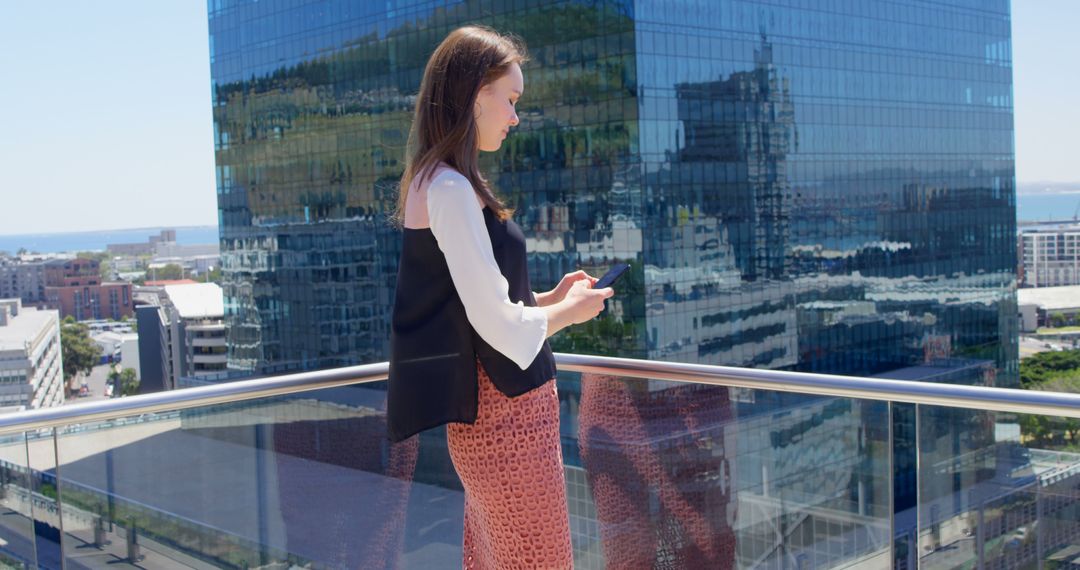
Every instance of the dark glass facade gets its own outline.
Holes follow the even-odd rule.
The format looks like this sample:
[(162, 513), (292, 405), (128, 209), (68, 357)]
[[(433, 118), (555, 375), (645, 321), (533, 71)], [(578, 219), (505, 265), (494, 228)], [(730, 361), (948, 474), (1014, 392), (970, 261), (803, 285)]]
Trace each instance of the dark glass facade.
[(825, 10), (815, 1), (775, 4), (733, 1), (701, 3), (632, 2), (532, 4), (526, 2), (394, 3), (395, 8), (343, 2), (210, 2), (210, 20), (219, 201), (232, 368), (311, 368), (384, 359), (398, 244), (385, 219), (392, 204), (416, 90), (427, 54), (452, 27), (476, 21), (522, 35), (531, 50), (519, 128), (485, 164), (497, 186), (512, 201), (529, 236), (537, 289), (580, 266), (599, 272), (614, 260), (629, 260), (635, 269), (605, 319), (558, 338), (559, 349), (660, 359), (868, 375), (958, 356), (992, 361), (998, 385), (1015, 379), (1013, 170), (1010, 42), (1008, 2), (941, 2), (909, 8), (886, 2), (840, 2)]
[[(946, 0), (908, 4), (877, 0), (535, 2), (527, 0), (449, 2), (244, 1), (210, 0), (209, 13), (220, 223), (230, 369), (305, 369), (384, 360), (400, 236), (389, 224), (413, 107), (426, 57), (451, 29), (479, 22), (523, 37), (531, 53), (519, 108), (521, 122), (499, 151), (482, 159), (490, 180), (513, 204), (528, 240), (534, 288), (546, 289), (578, 267), (600, 274), (612, 263), (626, 260), (633, 268), (603, 317), (552, 339), (558, 351), (892, 378), (1016, 386), (1015, 211), (1010, 14), (1008, 0)], [(897, 448), (897, 507), (914, 506), (914, 449)], [(766, 455), (741, 438), (737, 474), (738, 486), (760, 484)], [(735, 390), (725, 404), (744, 417), (803, 401), (779, 394), (768, 402)], [(974, 427), (937, 451), (942, 459), (987, 446), (984, 428)], [(896, 408), (895, 435), (915, 429), (914, 411)], [(804, 466), (792, 461), (775, 481), (795, 480)], [(572, 423), (580, 394), (563, 393)], [(806, 408), (819, 415), (831, 404), (821, 401)], [(835, 481), (838, 493), (855, 482)]]

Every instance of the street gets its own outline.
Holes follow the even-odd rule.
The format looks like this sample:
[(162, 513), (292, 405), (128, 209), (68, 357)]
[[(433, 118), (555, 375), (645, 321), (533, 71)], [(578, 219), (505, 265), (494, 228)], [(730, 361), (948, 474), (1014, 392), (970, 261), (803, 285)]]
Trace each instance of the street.
[(89, 388), (89, 395), (81, 397), (77, 395), (73, 395), (65, 400), (65, 405), (84, 402), (107, 399), (105, 393), (106, 384), (108, 383), (108, 376), (111, 364), (94, 366), (88, 378), (84, 378)]

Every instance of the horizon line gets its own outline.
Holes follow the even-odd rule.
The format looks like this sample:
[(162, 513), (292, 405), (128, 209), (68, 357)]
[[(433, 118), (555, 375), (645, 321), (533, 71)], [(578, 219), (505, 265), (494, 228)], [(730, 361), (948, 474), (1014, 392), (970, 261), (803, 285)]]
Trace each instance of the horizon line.
[(106, 233), (124, 231), (147, 231), (170, 230), (198, 228), (221, 227), (216, 223), (207, 223), (205, 224), (167, 225), (135, 227), (100, 229), (76, 230), (51, 231), (28, 233), (0, 233), (0, 238), (20, 237), (29, 236), (48, 236), (70, 234), (81, 234)]

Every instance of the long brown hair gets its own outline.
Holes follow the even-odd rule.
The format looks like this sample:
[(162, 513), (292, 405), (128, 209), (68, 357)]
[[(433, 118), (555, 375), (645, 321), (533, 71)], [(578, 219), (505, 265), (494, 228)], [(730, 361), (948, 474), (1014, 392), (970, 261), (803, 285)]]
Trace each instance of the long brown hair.
[(513, 212), (496, 195), (478, 168), (478, 137), (474, 108), (479, 90), (506, 74), (513, 63), (520, 65), (529, 60), (524, 45), (519, 39), (499, 33), (487, 27), (474, 25), (459, 28), (451, 32), (434, 51), (426, 66), (417, 98), (414, 116), (406, 151), (406, 167), (399, 186), (399, 197), (394, 219), (399, 225), (403, 224), (405, 207), (410, 186), (418, 176), (422, 182), (433, 174), (436, 165), (441, 161), (454, 168), (467, 178), (482, 201), (501, 219), (508, 219)]

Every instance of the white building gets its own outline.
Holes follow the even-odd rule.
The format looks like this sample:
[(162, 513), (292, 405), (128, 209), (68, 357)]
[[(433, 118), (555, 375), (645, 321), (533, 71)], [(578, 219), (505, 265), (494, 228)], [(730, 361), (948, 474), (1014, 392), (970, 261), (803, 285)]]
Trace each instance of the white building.
[(174, 366), (174, 372), (178, 372), (177, 376), (197, 376), (221, 372), (226, 369), (227, 359), (223, 296), (221, 287), (212, 283), (199, 283), (195, 284), (169, 285), (164, 287), (170, 305), (171, 337), (174, 344), (173, 354), (180, 360), (180, 366)]
[(20, 299), (0, 300), (0, 411), (14, 411), (63, 405), (64, 397), (59, 313), (55, 310), (38, 310), (31, 308), (23, 308)]
[(1050, 287), (1080, 285), (1080, 224), (1064, 224), (1041, 224), (1022, 228), (1019, 237), (1019, 252), (1023, 287)]
[(112, 356), (112, 362), (119, 364), (121, 368), (130, 368), (135, 370), (137, 377), (141, 378), (138, 346), (138, 334), (130, 332), (104, 331), (91, 335), (92, 340), (102, 348), (102, 355)]
[(1018, 306), (1021, 319), (1021, 330), (1025, 332), (1035, 331), (1039, 327), (1074, 326), (1080, 323), (1080, 286), (1062, 286), (1058, 287), (1028, 288), (1018, 290)]
[(142, 287), (137, 291), (136, 300), (156, 307), (156, 319), (151, 319), (157, 327), (156, 335), (143, 329), (151, 323), (140, 318), (140, 343), (144, 344), (143, 355), (153, 355), (153, 362), (143, 360), (141, 365), (154, 368), (143, 370), (140, 375), (150, 377), (150, 383), (163, 389), (176, 389), (180, 377), (196, 377), (220, 373), (227, 368), (227, 341), (225, 331), (223, 293), (221, 287), (212, 283), (187, 283), (153, 287)]

